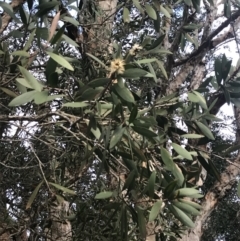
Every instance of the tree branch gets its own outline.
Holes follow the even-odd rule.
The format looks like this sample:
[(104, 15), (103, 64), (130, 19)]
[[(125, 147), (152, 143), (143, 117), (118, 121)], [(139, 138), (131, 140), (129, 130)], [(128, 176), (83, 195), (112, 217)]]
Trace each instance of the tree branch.
[(207, 49), (212, 49), (210, 48), (215, 46), (212, 46), (212, 39), (218, 34), (233, 21), (235, 21), (240, 15), (240, 9), (234, 13), (231, 17), (224, 22), (215, 30), (211, 33), (198, 49), (191, 54), (185, 59), (177, 62), (172, 66), (176, 67), (182, 65), (186, 63), (191, 59), (197, 56), (202, 52)]

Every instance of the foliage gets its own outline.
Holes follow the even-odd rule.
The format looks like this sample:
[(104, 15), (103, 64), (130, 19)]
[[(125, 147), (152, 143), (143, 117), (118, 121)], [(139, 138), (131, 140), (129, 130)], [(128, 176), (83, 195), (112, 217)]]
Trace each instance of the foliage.
[[(231, 61), (224, 55), (214, 59), (214, 74), (207, 78), (200, 79), (197, 89), (187, 88), (190, 79), (182, 80), (183, 89), (169, 87), (179, 66), (190, 62), (191, 58), (178, 59), (191, 48), (195, 57), (204, 44), (200, 46), (194, 33), (204, 28), (199, 22), (200, 17), (195, 17), (190, 5), (200, 13), (201, 2), (188, 0), (162, 4), (156, 1), (145, 2), (133, 1), (118, 1), (117, 16), (113, 24), (113, 30), (109, 36), (102, 29), (108, 27), (104, 20), (99, 24), (99, 18), (105, 16), (97, 6), (77, 6), (76, 1), (45, 1), (39, 2), (27, 1), (13, 9), (8, 3), (0, 3), (3, 10), (13, 18), (1, 37), (0, 51), (1, 91), (2, 96), (0, 126), (2, 141), (0, 151), (3, 158), (1, 162), (0, 190), (4, 197), (2, 201), (1, 210), (8, 208), (7, 217), (11, 216), (21, 226), (29, 230), (31, 239), (46, 240), (46, 228), (51, 227), (51, 208), (53, 204), (61, 205), (65, 202), (70, 203), (70, 209), (58, 216), (61, 222), (66, 221), (71, 223), (74, 240), (145, 240), (147, 236), (154, 234), (161, 240), (176, 240), (189, 228), (194, 227), (195, 216), (200, 215), (202, 194), (200, 188), (202, 168), (206, 170), (216, 180), (220, 180), (219, 168), (214, 163), (214, 155), (220, 155), (224, 157), (239, 149), (240, 146), (226, 147), (212, 153), (201, 147), (208, 144), (219, 145), (211, 129), (212, 122), (222, 122), (216, 115), (220, 98), (225, 103), (232, 103), (239, 107), (240, 80), (238, 76), (239, 64), (234, 67)], [(225, 17), (231, 15), (231, 7), (229, 2), (225, 6)], [(165, 32), (169, 21), (172, 21), (170, 33)], [(174, 41), (175, 47), (167, 48)], [(100, 26), (96, 32), (95, 24)], [(112, 45), (107, 44), (111, 38)]]

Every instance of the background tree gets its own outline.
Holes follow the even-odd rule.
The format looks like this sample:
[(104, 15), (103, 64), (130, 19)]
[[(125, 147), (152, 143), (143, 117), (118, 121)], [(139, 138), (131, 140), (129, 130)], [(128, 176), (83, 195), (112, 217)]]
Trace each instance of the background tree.
[[(238, 56), (238, 38), (237, 33), (240, 13), (238, 2), (194, 1), (118, 1), (114, 0), (98, 1), (23, 1), (15, 0), (11, 2), (0, 2), (2, 9), (0, 34), (1, 38), (0, 54), (1, 90), (0, 128), (1, 144), (1, 165), (0, 188), (2, 196), (0, 208), (2, 215), (0, 237), (9, 240), (13, 237), (19, 240), (151, 240), (188, 240), (195, 241), (210, 237), (217, 238), (222, 232), (212, 235), (206, 222), (221, 199), (225, 199), (228, 191), (236, 186), (236, 178), (239, 174), (239, 69), (239, 62), (233, 65), (231, 57), (224, 53), (224, 48), (230, 41), (235, 44)], [(226, 119), (221, 120), (216, 115), (225, 103), (234, 106), (234, 128), (235, 140), (224, 140), (218, 131), (227, 125)]]

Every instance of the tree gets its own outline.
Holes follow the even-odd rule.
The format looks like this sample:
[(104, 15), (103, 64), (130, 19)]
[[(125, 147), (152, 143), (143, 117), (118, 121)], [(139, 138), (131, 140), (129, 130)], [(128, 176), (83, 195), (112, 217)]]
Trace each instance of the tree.
[[(204, 224), (218, 203), (236, 183), (236, 178), (239, 174), (239, 87), (239, 62), (234, 67), (231, 57), (220, 47), (235, 42), (238, 55), (238, 38), (237, 33), (240, 10), (237, 2), (225, 2), (188, 0), (175, 2), (106, 0), (102, 1), (26, 1), (14, 0), (0, 3), (3, 10), (0, 29), (1, 39), (1, 107), (0, 111), (1, 161), (0, 189), (2, 196), (0, 209), (2, 214), (0, 237), (8, 240), (12, 237), (23, 240), (147, 240), (201, 240)], [(236, 140), (224, 144), (221, 137), (217, 132), (216, 122), (222, 121), (216, 116), (222, 106), (226, 104), (234, 106)], [(214, 178), (211, 185), (207, 186), (206, 173)], [(223, 14), (216, 11), (223, 6)]]

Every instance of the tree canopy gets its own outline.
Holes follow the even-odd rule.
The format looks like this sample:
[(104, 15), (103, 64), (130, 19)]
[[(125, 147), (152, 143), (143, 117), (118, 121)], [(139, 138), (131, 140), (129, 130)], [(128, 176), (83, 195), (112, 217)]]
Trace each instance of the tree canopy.
[[(0, 90), (1, 94), (0, 121), (0, 194), (0, 238), (10, 240), (12, 236), (19, 240), (58, 240), (62, 241), (79, 240), (142, 240), (146, 241), (161, 240), (199, 241), (203, 238), (210, 240), (205, 232), (210, 226), (206, 222), (211, 213), (230, 189), (236, 190), (234, 196), (240, 195), (240, 188), (235, 186), (240, 167), (238, 151), (240, 146), (240, 70), (238, 28), (240, 20), (240, 6), (238, 1), (192, 0), (164, 1), (118, 0), (68, 0), (14, 0), (0, 3), (2, 10), (0, 21)], [(233, 111), (232, 126), (233, 137), (225, 138), (220, 131), (229, 127), (229, 118), (217, 115), (224, 104)]]

